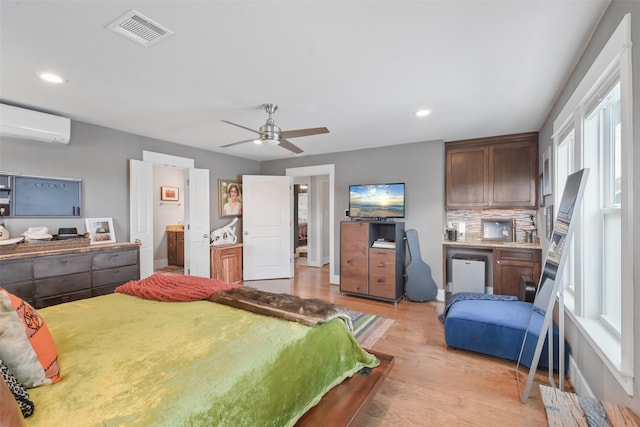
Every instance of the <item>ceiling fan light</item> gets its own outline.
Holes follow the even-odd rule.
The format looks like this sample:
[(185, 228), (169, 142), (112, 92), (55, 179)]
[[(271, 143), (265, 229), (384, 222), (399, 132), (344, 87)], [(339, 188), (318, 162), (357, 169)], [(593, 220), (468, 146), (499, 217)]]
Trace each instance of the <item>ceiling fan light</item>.
[(279, 144), (279, 141), (275, 139), (264, 139), (263, 142), (268, 145), (273, 146), (275, 146)]
[(254, 138), (253, 143), (258, 145), (262, 144), (262, 140), (260, 139), (255, 139)]

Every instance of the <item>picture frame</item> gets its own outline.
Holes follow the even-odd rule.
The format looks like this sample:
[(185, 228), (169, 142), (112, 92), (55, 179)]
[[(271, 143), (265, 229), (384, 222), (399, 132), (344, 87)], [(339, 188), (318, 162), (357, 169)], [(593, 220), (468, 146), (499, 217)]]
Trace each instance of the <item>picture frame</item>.
[(551, 151), (550, 145), (543, 153), (543, 181), (542, 192), (543, 196), (551, 195), (551, 165), (550, 161)]
[(112, 218), (85, 218), (86, 229), (90, 236), (90, 244), (96, 244), (115, 243), (116, 241), (115, 232)]
[(164, 201), (179, 201), (179, 187), (161, 186), (161, 200)]
[[(222, 179), (218, 179), (218, 193), (219, 215), (221, 217), (238, 217), (242, 216), (242, 183), (240, 180)], [(234, 196), (234, 189), (238, 193)]]
[(545, 195), (543, 194), (544, 176), (543, 174), (540, 174), (539, 178), (538, 197), (538, 201), (539, 207), (544, 207), (545, 205)]
[(482, 235), (481, 240), (486, 241), (513, 241), (514, 219), (501, 219), (482, 219), (481, 222)]
[(546, 235), (547, 239), (550, 239), (552, 234), (553, 228), (553, 205), (548, 205), (545, 209), (545, 227)]

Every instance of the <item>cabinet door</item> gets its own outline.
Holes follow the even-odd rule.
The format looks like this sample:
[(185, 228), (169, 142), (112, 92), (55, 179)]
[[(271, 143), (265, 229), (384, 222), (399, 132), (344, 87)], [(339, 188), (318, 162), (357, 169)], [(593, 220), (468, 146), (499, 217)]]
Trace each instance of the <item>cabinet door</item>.
[(524, 275), (531, 277), (536, 283), (540, 275), (540, 251), (536, 250), (502, 250), (496, 249), (494, 252), (494, 294), (519, 296), (520, 277)]
[(371, 249), (369, 255), (369, 295), (374, 296), (392, 299), (396, 299), (396, 280), (395, 273), (396, 269), (395, 260), (395, 250), (391, 249)]
[(167, 249), (168, 265), (177, 265), (177, 235), (175, 231), (167, 231)]
[(211, 277), (215, 279), (221, 280), (227, 283), (241, 283), (243, 279), (242, 272), (242, 247), (240, 246), (226, 248), (222, 247), (211, 247)]
[(184, 232), (180, 231), (182, 232), (177, 232), (176, 243), (176, 265), (180, 266), (184, 266)]
[(365, 294), (369, 294), (368, 283), (368, 271), (369, 227), (367, 223), (363, 222), (341, 222), (340, 249), (341, 249), (340, 264), (340, 287), (341, 291)]
[(488, 192), (487, 188), (488, 178), (488, 156), (486, 146), (476, 146), (472, 147), (467, 147), (453, 148), (446, 151), (446, 207), (482, 207), (488, 205)]
[(491, 207), (536, 207), (537, 146), (536, 139), (526, 141), (493, 145), (489, 147), (489, 203)]

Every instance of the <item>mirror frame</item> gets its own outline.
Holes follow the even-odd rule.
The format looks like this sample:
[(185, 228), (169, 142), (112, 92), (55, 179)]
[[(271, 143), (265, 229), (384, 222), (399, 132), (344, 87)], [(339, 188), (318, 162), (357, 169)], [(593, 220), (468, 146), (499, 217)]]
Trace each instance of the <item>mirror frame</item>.
[[(566, 244), (572, 239), (576, 221), (573, 219), (581, 204), (586, 183), (590, 169), (584, 168), (568, 176), (558, 209), (545, 259), (544, 267), (541, 274), (532, 307), (527, 328), (523, 340), (515, 371), (516, 379), (520, 396), (523, 403), (527, 402), (544, 344), (548, 336), (549, 374), (550, 380), (553, 386), (553, 364), (554, 360), (553, 343), (553, 308), (559, 292), (559, 288), (568, 252), (563, 250)], [(542, 327), (537, 336), (537, 341), (533, 357), (530, 364), (525, 386), (522, 390), (519, 373), (521, 365), (525, 366), (523, 362), (523, 355), (530, 332), (535, 337), (532, 321), (535, 310), (541, 312), (544, 316)], [(564, 338), (562, 333), (559, 339), (560, 348), (563, 349)], [(564, 359), (562, 350), (560, 356)], [(563, 359), (557, 362), (563, 364)]]

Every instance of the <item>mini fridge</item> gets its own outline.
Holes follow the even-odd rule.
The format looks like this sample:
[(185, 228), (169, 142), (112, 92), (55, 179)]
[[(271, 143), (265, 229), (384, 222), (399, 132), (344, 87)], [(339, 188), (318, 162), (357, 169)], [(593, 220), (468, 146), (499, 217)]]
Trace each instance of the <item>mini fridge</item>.
[(452, 256), (452, 265), (451, 276), (452, 274), (451, 289), (452, 293), (466, 292), (481, 293), (485, 293), (485, 266), (487, 261), (487, 257), (464, 255), (461, 254)]

